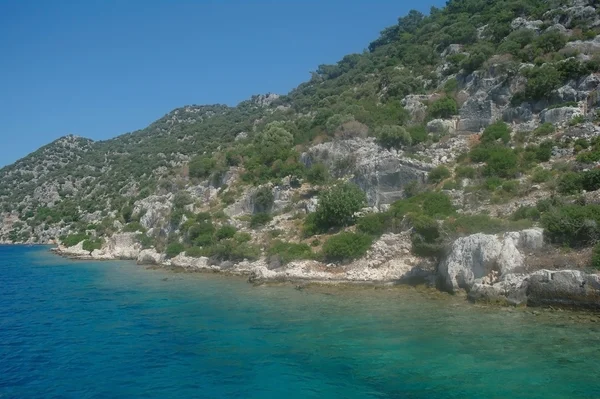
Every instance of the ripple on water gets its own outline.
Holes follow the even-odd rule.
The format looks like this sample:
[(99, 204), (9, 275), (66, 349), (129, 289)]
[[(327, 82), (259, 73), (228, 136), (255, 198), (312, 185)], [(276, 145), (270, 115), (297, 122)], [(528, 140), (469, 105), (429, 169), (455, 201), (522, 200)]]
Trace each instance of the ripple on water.
[(600, 326), (586, 314), (540, 311), (535, 315), (526, 310), (470, 306), (462, 298), (405, 287), (392, 289), (313, 287), (298, 291), (289, 286), (253, 287), (241, 279), (209, 274), (174, 274), (159, 270), (146, 270), (128, 262), (74, 262), (48, 254), (45, 248), (0, 247), (0, 398), (52, 397), (95, 398), (109, 397), (186, 398), (512, 398), (600, 398)]

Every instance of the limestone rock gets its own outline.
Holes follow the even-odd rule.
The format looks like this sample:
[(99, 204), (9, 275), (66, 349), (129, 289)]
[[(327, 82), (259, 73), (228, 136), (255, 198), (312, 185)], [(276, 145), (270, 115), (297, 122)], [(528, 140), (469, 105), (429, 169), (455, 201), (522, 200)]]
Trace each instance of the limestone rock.
[(578, 270), (565, 270), (557, 271), (541, 270), (532, 274), (529, 278), (529, 283), (527, 291), (528, 300), (528, 304), (533, 306), (548, 305), (556, 305), (582, 307), (600, 309), (600, 275), (594, 274), (587, 274)]
[(514, 30), (524, 29), (531, 30), (539, 31), (541, 26), (543, 25), (543, 21), (540, 20), (530, 21), (524, 18), (520, 17), (518, 17), (511, 22), (511, 28)]
[(582, 114), (578, 107), (559, 107), (561, 108), (548, 109), (544, 110), (541, 114), (541, 123), (550, 123), (555, 124), (564, 123), (570, 121), (574, 116)]
[(156, 250), (152, 248), (153, 249), (145, 249), (140, 252), (137, 258), (137, 264), (144, 265), (158, 265), (164, 262), (165, 258), (164, 254), (159, 254)]
[(433, 133), (446, 134), (444, 133), (454, 134), (456, 130), (456, 124), (454, 120), (439, 119), (435, 119), (427, 123), (427, 131)]
[(540, 248), (543, 244), (543, 232), (538, 229), (529, 229), (519, 232), (513, 232), (505, 233), (500, 239), (497, 235), (477, 234), (457, 239), (452, 245), (450, 252), (441, 262), (438, 269), (445, 289), (452, 292), (462, 289), (470, 291), (474, 284), (492, 276), (496, 275), (501, 278), (510, 273), (515, 273), (524, 269), (524, 256), (518, 249), (529, 250)]
[(413, 181), (424, 182), (428, 171), (433, 165), (404, 157), (401, 151), (389, 151), (380, 147), (373, 138), (361, 139), (336, 140), (314, 146), (302, 155), (301, 161), (308, 166), (314, 163), (324, 163), (334, 176), (351, 176), (353, 181), (366, 192), (369, 205), (378, 207), (383, 204), (389, 204), (403, 197), (403, 187)]

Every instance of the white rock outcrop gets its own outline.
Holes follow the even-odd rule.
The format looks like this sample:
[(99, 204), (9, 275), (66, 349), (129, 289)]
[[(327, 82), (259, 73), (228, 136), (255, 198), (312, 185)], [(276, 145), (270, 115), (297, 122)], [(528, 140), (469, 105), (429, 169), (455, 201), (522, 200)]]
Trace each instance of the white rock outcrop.
[(543, 246), (543, 234), (541, 229), (529, 229), (519, 232), (513, 232), (505, 233), (502, 237), (486, 234), (476, 234), (458, 239), (452, 245), (450, 252), (446, 258), (441, 261), (438, 269), (444, 288), (450, 292), (454, 292), (460, 289), (470, 290), (476, 282), (480, 282), (484, 279), (492, 279), (501, 278), (508, 274), (523, 271), (524, 265), (524, 257), (520, 250), (532, 250)]

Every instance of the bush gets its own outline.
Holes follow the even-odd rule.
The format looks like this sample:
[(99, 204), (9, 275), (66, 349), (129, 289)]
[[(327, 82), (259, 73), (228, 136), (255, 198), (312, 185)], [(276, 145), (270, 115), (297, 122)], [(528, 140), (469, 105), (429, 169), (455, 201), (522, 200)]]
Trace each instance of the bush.
[(217, 230), (215, 234), (215, 238), (218, 240), (228, 239), (229, 238), (233, 238), (238, 230), (233, 226), (231, 225), (224, 225)]
[(301, 243), (293, 243), (285, 242), (278, 240), (274, 240), (271, 244), (267, 254), (271, 256), (276, 255), (280, 257), (282, 264), (286, 264), (292, 261), (302, 259), (310, 259), (313, 257), (313, 253), (311, 249), (307, 244)]
[(375, 131), (378, 144), (387, 149), (396, 148), (394, 149), (399, 149), (404, 146), (408, 146), (412, 144), (412, 138), (405, 128), (395, 125), (387, 125), (379, 128)]
[(493, 218), (488, 215), (483, 214), (475, 215), (465, 215), (461, 214), (450, 218), (444, 222), (443, 228), (450, 236), (458, 236), (469, 235), (478, 233), (495, 234), (510, 231), (522, 230), (523, 229), (531, 226), (531, 221), (521, 221), (509, 222), (501, 219)]
[(308, 182), (314, 185), (321, 185), (326, 183), (329, 179), (329, 172), (325, 165), (321, 163), (318, 163), (313, 165), (307, 170), (306, 175)]
[(211, 156), (205, 155), (201, 155), (192, 159), (189, 164), (189, 175), (192, 177), (201, 178), (205, 178), (209, 176), (214, 170), (216, 165), (216, 161)]
[(188, 248), (185, 250), (185, 255), (189, 257), (193, 257), (195, 258), (207, 256), (208, 252), (206, 249), (199, 247), (194, 247), (196, 246)]
[(360, 232), (374, 236), (381, 236), (385, 232), (386, 228), (386, 222), (389, 217), (389, 215), (385, 213), (371, 213), (363, 216), (357, 220), (357, 228)]
[(600, 270), (600, 244), (596, 244), (593, 249), (591, 261), (591, 266), (592, 268)]
[(355, 220), (354, 214), (362, 209), (366, 202), (366, 195), (359, 187), (351, 183), (343, 183), (332, 187), (320, 195), (314, 221), (317, 227), (323, 231), (333, 227), (341, 227), (353, 224)]
[(259, 213), (252, 215), (252, 217), (250, 223), (250, 227), (253, 228), (257, 228), (263, 226), (268, 223), (272, 220), (272, 216), (270, 214), (266, 213)]
[(472, 167), (459, 165), (461, 166), (456, 166), (455, 172), (457, 177), (460, 178), (467, 178), (471, 179), (475, 177), (476, 175), (476, 169)]
[(450, 170), (446, 167), (442, 165), (440, 165), (431, 170), (428, 175), (428, 181), (431, 183), (436, 184), (446, 179), (451, 176), (451, 174)]
[(274, 196), (271, 188), (266, 186), (258, 189), (254, 195), (254, 208), (257, 213), (262, 213), (270, 211), (273, 205), (274, 201)]
[(581, 174), (573, 172), (567, 172), (560, 177), (558, 182), (557, 189), (559, 193), (568, 195), (575, 194), (579, 193), (583, 188), (583, 180)]
[(565, 244), (574, 247), (579, 247), (588, 245), (597, 242), (600, 237), (600, 205), (560, 205), (552, 208), (541, 216), (542, 224), (546, 231), (545, 235), (551, 242), (559, 244)]
[(84, 234), (72, 234), (60, 239), (61, 240), (61, 244), (67, 247), (71, 247), (76, 245), (83, 241), (87, 240), (88, 236)]
[(455, 210), (450, 198), (446, 194), (437, 192), (432, 192), (428, 193), (425, 193), (421, 196), (422, 200), (422, 206), (423, 212), (427, 215), (432, 217), (447, 216), (453, 214)]
[(539, 220), (541, 215), (540, 211), (536, 207), (530, 206), (521, 206), (515, 211), (511, 217), (511, 220), (517, 221), (526, 219), (533, 220)]
[(91, 252), (96, 249), (100, 250), (104, 242), (101, 238), (97, 238), (95, 239), (88, 239), (84, 241), (82, 246), (83, 250)]
[(428, 112), (431, 118), (449, 118), (453, 116), (458, 114), (458, 106), (455, 100), (451, 97), (444, 97), (437, 100), (430, 104), (428, 108)]
[(545, 136), (551, 134), (555, 132), (555, 128), (553, 124), (548, 122), (541, 125), (532, 132), (536, 136)]
[(531, 177), (531, 181), (534, 183), (541, 183), (546, 182), (551, 179), (552, 175), (552, 172), (541, 167), (536, 167), (533, 171)]
[(581, 179), (582, 183), (582, 188), (587, 191), (595, 191), (600, 189), (600, 169), (595, 169), (590, 171), (584, 172)]
[(167, 258), (171, 258), (175, 257), (186, 250), (182, 243), (177, 242), (173, 242), (168, 245), (165, 252)]
[(413, 145), (414, 144), (416, 144), (421, 143), (427, 141), (428, 137), (428, 133), (424, 125), (414, 125), (412, 126), (411, 126), (407, 129), (411, 137)]
[(125, 232), (136, 232), (138, 231), (145, 232), (146, 230), (141, 224), (140, 222), (132, 222), (130, 223), (129, 223), (124, 226), (122, 231)]
[(493, 124), (489, 125), (484, 131), (481, 137), (481, 143), (490, 143), (495, 141), (500, 140), (505, 144), (509, 142), (511, 137), (510, 135), (511, 129), (506, 123), (502, 121), (498, 121)]
[(252, 260), (257, 260), (260, 256), (260, 249), (246, 242), (240, 243), (232, 239), (227, 239), (221, 241), (210, 248), (209, 255), (222, 261), (241, 261), (245, 259)]
[(486, 162), (486, 165), (483, 170), (483, 174), (486, 176), (495, 176), (505, 178), (511, 178), (516, 176), (518, 170), (517, 166), (518, 158), (513, 150), (506, 148), (497, 148), (488, 153), (489, 156)]
[(326, 261), (335, 262), (347, 262), (362, 257), (372, 245), (372, 238), (368, 235), (360, 233), (343, 232), (328, 239), (323, 246), (322, 251), (323, 256)]

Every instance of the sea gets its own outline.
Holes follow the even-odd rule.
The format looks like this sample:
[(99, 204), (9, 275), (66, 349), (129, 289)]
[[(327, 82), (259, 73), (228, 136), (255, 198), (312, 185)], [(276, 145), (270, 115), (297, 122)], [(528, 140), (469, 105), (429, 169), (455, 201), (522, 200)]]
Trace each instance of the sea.
[(297, 287), (291, 284), (254, 287), (243, 278), (206, 273), (180, 273), (164, 270), (148, 269), (131, 262), (70, 261), (52, 254), (46, 246), (0, 246), (0, 398), (348, 398), (512, 398), (600, 398), (600, 318), (592, 313), (478, 306), (457, 297), (418, 287)]

